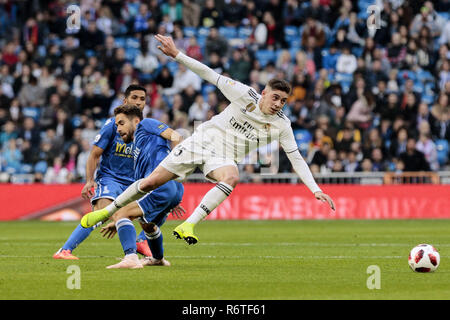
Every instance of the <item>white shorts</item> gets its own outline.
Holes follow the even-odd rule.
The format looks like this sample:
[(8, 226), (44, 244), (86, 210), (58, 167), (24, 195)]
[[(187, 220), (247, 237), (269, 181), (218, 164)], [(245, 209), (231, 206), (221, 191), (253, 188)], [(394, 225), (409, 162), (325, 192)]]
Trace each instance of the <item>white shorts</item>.
[(217, 182), (212, 178), (207, 176), (210, 172), (216, 169), (227, 166), (233, 166), (237, 168), (236, 162), (232, 159), (228, 159), (224, 157), (215, 156), (211, 151), (199, 147), (192, 151), (184, 146), (189, 143), (186, 139), (185, 141), (176, 146), (160, 164), (162, 167), (178, 176), (175, 180), (180, 182), (185, 180), (190, 174), (192, 174), (197, 167), (201, 170), (208, 181), (215, 183)]

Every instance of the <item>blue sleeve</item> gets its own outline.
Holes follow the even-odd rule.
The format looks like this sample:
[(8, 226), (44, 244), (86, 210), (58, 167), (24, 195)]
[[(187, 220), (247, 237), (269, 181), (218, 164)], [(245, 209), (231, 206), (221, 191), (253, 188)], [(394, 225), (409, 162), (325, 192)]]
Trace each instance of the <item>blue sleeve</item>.
[(169, 127), (165, 124), (155, 119), (147, 118), (143, 120), (142, 120), (140, 124), (147, 134), (148, 133), (153, 134), (158, 136)]
[(116, 130), (115, 121), (114, 123), (114, 118), (111, 118), (107, 120), (97, 136), (95, 137), (93, 145), (95, 145), (105, 150), (115, 136)]
[(159, 164), (161, 161), (165, 159), (170, 152), (170, 149), (169, 149), (165, 147), (164, 148), (160, 148), (157, 152), (155, 160), (155, 164)]

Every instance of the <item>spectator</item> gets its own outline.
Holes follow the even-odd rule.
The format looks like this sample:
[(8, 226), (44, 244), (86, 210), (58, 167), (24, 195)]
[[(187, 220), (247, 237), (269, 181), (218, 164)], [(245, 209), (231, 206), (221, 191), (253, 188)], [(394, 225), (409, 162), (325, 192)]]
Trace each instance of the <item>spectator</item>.
[(18, 136), (18, 134), (16, 126), (13, 121), (9, 120), (4, 124), (0, 133), (0, 149), (2, 149), (7, 142), (12, 139), (16, 139)]
[(144, 40), (144, 44), (141, 47), (145, 50), (144, 52), (140, 51), (140, 52), (136, 58), (134, 66), (140, 72), (146, 74), (150, 74), (156, 70), (159, 66), (158, 60), (152, 55), (150, 53), (147, 46), (146, 42)]
[(10, 139), (3, 148), (2, 153), (2, 158), (3, 162), (2, 167), (4, 167), (6, 172), (12, 174), (17, 173), (21, 173), (21, 168), (22, 164), (23, 156), (20, 150), (17, 146), (17, 143), (15, 139)]
[(429, 165), (431, 170), (436, 171), (439, 169), (439, 165), (437, 157), (437, 149), (435, 144), (431, 138), (431, 133), (430, 126), (428, 122), (422, 122), (419, 128), (419, 138), (416, 144), (416, 149), (424, 154), (425, 158)]
[(17, 136), (23, 140), (26, 140), (30, 142), (30, 143), (33, 148), (37, 148), (39, 146), (40, 140), (40, 133), (39, 128), (35, 125), (35, 121), (32, 117), (28, 117), (24, 119), (23, 127), (19, 132), (19, 136)]
[(172, 95), (183, 92), (186, 88), (190, 86), (196, 91), (200, 91), (201, 87), (201, 78), (193, 72), (185, 67), (184, 65), (180, 64), (177, 72), (174, 78), (173, 85), (171, 88), (164, 89), (163, 93), (166, 95)]
[(416, 141), (413, 137), (409, 137), (407, 141), (406, 151), (400, 154), (399, 159), (403, 162), (404, 166), (404, 171), (409, 172), (426, 171), (430, 171), (430, 167), (423, 153), (417, 150), (416, 149)]
[(189, 115), (188, 113), (189, 120), (192, 124), (195, 121), (199, 121), (203, 122), (206, 121), (207, 117), (207, 113), (210, 108), (210, 107), (206, 101), (205, 103), (203, 96), (200, 94), (196, 96), (195, 101), (189, 109)]
[(396, 135), (396, 139), (391, 142), (390, 147), (390, 151), (389, 153), (392, 157), (397, 158), (403, 153), (406, 151), (406, 147), (407, 143), (408, 135), (406, 128), (402, 127), (397, 131)]
[(76, 162), (76, 175), (84, 182), (86, 178), (85, 173), (86, 175), (86, 167), (90, 153), (91, 146), (90, 141), (91, 140), (83, 139), (81, 145), (81, 152), (78, 154)]
[(39, 86), (37, 79), (33, 76), (31, 76), (28, 83), (22, 86), (18, 95), (18, 98), (21, 105), (25, 107), (38, 107), (42, 106), (45, 102), (45, 89)]
[(227, 56), (229, 48), (229, 46), (227, 40), (220, 35), (217, 28), (213, 27), (214, 28), (211, 28), (208, 36), (206, 40), (205, 49), (205, 54), (206, 56), (210, 56), (210, 54), (214, 52), (218, 54), (218, 55), (222, 57)]
[(217, 9), (215, 2), (215, 0), (206, 0), (205, 3), (205, 7), (201, 10), (200, 21), (200, 25), (204, 27), (211, 28), (216, 28), (222, 25), (222, 14), (221, 10)]
[(168, 16), (170, 19), (170, 21), (175, 22), (182, 21), (183, 17), (183, 4), (178, 2), (177, 0), (168, 0), (168, 2), (166, 2), (162, 3), (161, 8), (161, 12), (163, 16)]
[(381, 148), (374, 148), (371, 153), (372, 167), (372, 171), (379, 172), (386, 171), (386, 165), (384, 160), (383, 159), (383, 154)]
[(230, 0), (230, 1), (225, 7), (223, 11), (223, 20), (224, 26), (232, 27), (236, 27), (239, 26), (243, 18), (245, 18), (245, 7), (236, 0)]
[(230, 62), (230, 66), (228, 70), (230, 77), (244, 83), (247, 83), (249, 79), (249, 74), (251, 69), (251, 65), (248, 56), (244, 50), (238, 49), (233, 50), (232, 60)]
[(316, 45), (319, 47), (323, 47), (325, 43), (326, 39), (326, 35), (323, 26), (316, 19), (311, 16), (306, 16), (306, 24), (303, 29), (303, 31), (301, 37), (301, 43), (304, 48), (307, 44), (307, 41), (309, 37), (314, 37), (316, 40)]
[(199, 61), (203, 61), (203, 56), (201, 48), (197, 41), (198, 40), (194, 37), (190, 37), (188, 41), (188, 44), (186, 50), (186, 54), (191, 57)]
[(338, 58), (337, 60), (336, 67), (337, 72), (349, 74), (353, 74), (354, 72), (357, 68), (357, 60), (355, 56), (351, 53), (350, 48), (347, 46), (343, 48), (342, 53)]
[(201, 9), (199, 5), (193, 0), (183, 0), (182, 3), (183, 7), (182, 11), (183, 21), (183, 25), (187, 27), (196, 27), (199, 25), (200, 19)]
[(53, 160), (52, 166), (49, 167), (46, 172), (43, 178), (44, 183), (49, 184), (65, 184), (69, 182), (68, 178), (69, 174), (68, 170), (63, 166), (63, 162), (61, 157), (57, 155)]

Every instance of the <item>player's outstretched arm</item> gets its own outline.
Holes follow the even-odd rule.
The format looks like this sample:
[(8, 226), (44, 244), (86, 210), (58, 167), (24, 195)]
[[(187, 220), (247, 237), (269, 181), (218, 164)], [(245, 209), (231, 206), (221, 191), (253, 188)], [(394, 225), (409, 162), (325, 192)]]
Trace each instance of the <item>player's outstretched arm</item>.
[(183, 138), (179, 133), (174, 130), (170, 128), (165, 129), (160, 135), (167, 140), (171, 141), (172, 143), (172, 148), (173, 148), (180, 143), (183, 139)]
[(331, 209), (335, 211), (335, 206), (333, 201), (330, 196), (322, 192), (320, 188), (317, 184), (306, 162), (303, 158), (299, 150), (296, 142), (289, 122), (285, 129), (281, 132), (280, 137), (280, 143), (295, 171), (301, 179), (303, 183), (307, 186), (314, 195), (317, 200), (328, 203)]
[(219, 74), (204, 64), (184, 54), (178, 50), (172, 38), (158, 34), (154, 36), (162, 44), (157, 48), (160, 50), (166, 55), (173, 58), (178, 62), (183, 64), (189, 69), (198, 75), (203, 79), (211, 83), (212, 84), (217, 85), (217, 82), (221, 74)]

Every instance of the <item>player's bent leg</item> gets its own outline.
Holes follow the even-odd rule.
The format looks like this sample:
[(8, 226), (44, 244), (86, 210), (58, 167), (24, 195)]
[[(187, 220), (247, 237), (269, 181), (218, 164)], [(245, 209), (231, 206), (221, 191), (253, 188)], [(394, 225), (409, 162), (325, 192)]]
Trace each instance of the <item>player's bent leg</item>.
[(125, 268), (134, 269), (143, 267), (137, 255), (136, 237), (136, 233), (132, 220), (140, 216), (142, 216), (142, 212), (139, 207), (136, 203), (131, 203), (131, 204), (121, 209), (115, 213), (112, 217), (115, 223), (117, 231), (125, 256), (122, 261), (116, 264), (107, 267), (108, 269)]
[[(138, 205), (136, 201), (129, 204), (125, 207), (116, 212), (113, 216), (112, 219), (116, 222), (121, 219), (126, 218), (133, 220), (142, 216), (143, 214), (141, 209)], [(145, 233), (143, 230), (137, 237), (136, 246), (136, 251), (146, 257), (151, 257), (152, 253), (148, 244), (146, 240)]]
[[(53, 256), (54, 259), (75, 260), (79, 257), (74, 256), (72, 252), (76, 248), (90, 235), (93, 230), (103, 223), (101, 222), (89, 228), (85, 228), (80, 224), (76, 227), (66, 242)], [(106, 198), (99, 198), (93, 202), (93, 206), (94, 210), (99, 210), (105, 207), (110, 204), (113, 200)]]
[(150, 174), (150, 175), (143, 179), (141, 181), (139, 185), (140, 190), (141, 190), (148, 193), (149, 192), (156, 189), (157, 188), (171, 180), (172, 180), (178, 177), (177, 175), (169, 171), (160, 165)]
[(198, 237), (195, 235), (194, 230), (195, 225), (204, 219), (231, 194), (232, 191), (239, 181), (239, 172), (237, 167), (232, 165), (218, 168), (208, 173), (208, 177), (213, 180), (218, 181), (214, 188), (207, 192), (198, 206), (185, 222), (175, 228), (173, 232), (176, 238), (185, 240), (190, 245), (198, 242)]
[(132, 202), (138, 200), (144, 196), (149, 192), (155, 189), (178, 176), (159, 165), (148, 177), (136, 181), (132, 184), (114, 200), (115, 201), (103, 209), (91, 212), (82, 217), (81, 224), (84, 228), (88, 228), (105, 219), (111, 216), (120, 209)]
[(163, 241), (163, 237), (160, 228), (156, 224), (151, 222), (149, 223), (145, 223), (141, 222), (141, 225), (144, 231), (147, 238), (148, 243), (153, 255), (152, 257), (146, 257), (140, 260), (143, 266), (170, 266), (170, 262), (165, 259), (164, 256)]

